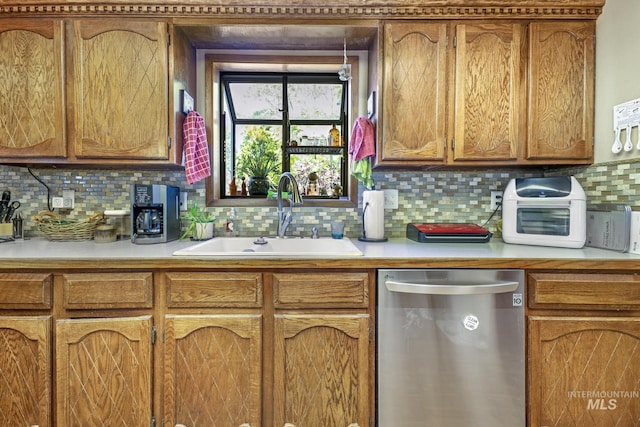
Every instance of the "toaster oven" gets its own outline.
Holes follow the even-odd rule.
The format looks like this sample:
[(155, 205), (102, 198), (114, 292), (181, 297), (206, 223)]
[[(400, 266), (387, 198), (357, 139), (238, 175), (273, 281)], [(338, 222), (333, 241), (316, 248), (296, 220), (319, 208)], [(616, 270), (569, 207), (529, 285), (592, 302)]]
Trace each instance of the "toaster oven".
[(502, 237), (505, 243), (573, 248), (580, 248), (584, 246), (586, 239), (586, 196), (582, 187), (574, 177), (562, 176), (558, 177), (530, 178), (518, 178), (510, 180), (503, 194), (502, 207)]

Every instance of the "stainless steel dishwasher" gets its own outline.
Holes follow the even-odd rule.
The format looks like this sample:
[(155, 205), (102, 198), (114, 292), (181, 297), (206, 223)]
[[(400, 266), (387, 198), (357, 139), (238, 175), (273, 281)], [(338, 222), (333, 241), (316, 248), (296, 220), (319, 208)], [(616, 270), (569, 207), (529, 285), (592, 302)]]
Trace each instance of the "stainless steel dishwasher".
[(395, 269), (378, 271), (377, 353), (377, 402), (379, 427), (526, 427), (524, 340), (524, 273), (520, 270), (440, 270)]

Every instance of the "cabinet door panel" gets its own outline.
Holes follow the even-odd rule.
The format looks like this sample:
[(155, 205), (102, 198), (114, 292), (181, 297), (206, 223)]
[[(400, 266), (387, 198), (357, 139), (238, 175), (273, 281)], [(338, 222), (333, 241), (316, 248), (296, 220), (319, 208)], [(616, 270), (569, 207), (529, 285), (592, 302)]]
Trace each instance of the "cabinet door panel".
[(3, 52), (0, 63), (0, 157), (16, 158), (35, 157), (66, 157), (65, 113), (63, 89), (63, 46), (64, 42), (62, 21), (41, 21), (37, 22), (17, 20), (5, 21), (0, 22), (0, 52)]
[(247, 423), (253, 426), (261, 426), (261, 368), (262, 364), (261, 315), (168, 315), (165, 320), (164, 407), (164, 423), (172, 426), (178, 423), (186, 425), (199, 425), (213, 427), (236, 426)]
[(456, 26), (456, 57), (455, 134), (454, 160), (515, 160), (518, 156), (518, 150), (524, 139), (524, 112), (525, 87), (524, 54), (524, 32), (522, 24), (461, 24)]
[(151, 316), (143, 317), (60, 320), (56, 321), (56, 370), (57, 426), (76, 427), (107, 425), (114, 425), (132, 427), (148, 427), (151, 422), (152, 401), (151, 396)]
[(362, 426), (369, 425), (369, 315), (319, 315), (276, 315), (274, 335), (274, 426), (283, 426), (286, 422), (297, 426), (345, 426), (356, 423)]
[(593, 22), (550, 22), (530, 24), (529, 38), (530, 42), (530, 67), (529, 112), (528, 159), (579, 159), (591, 161), (593, 157), (594, 46), (595, 26)]
[(429, 24), (425, 23), (411, 24), (397, 23), (384, 25), (383, 115), (382, 119), (383, 127), (381, 142), (382, 150), (378, 162), (382, 164), (421, 164), (429, 160), (440, 160), (444, 158), (446, 114), (446, 74), (447, 24)]
[(73, 22), (73, 85), (75, 114), (73, 123), (75, 155), (80, 158), (167, 159), (168, 112), (167, 45), (166, 24), (152, 21), (103, 21), (82, 20)]
[(0, 374), (2, 394), (0, 401), (0, 426), (5, 427), (26, 426), (35, 425), (46, 427), (51, 425), (51, 316), (31, 317), (13, 317), (5, 316), (0, 318)]
[(531, 317), (529, 321), (529, 421), (531, 426), (606, 427), (616, 425), (635, 426), (640, 418), (640, 399), (637, 394), (640, 377), (640, 318), (583, 318)]

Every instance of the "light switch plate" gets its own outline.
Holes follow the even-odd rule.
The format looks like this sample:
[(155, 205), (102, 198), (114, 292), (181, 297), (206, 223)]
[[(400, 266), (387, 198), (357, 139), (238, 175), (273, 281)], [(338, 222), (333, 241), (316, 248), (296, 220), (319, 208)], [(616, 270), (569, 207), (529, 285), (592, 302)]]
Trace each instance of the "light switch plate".
[(73, 209), (75, 206), (75, 191), (73, 190), (63, 190), (62, 192), (63, 204), (62, 208)]
[(179, 199), (180, 211), (187, 211), (188, 209), (188, 193), (186, 192), (180, 192), (179, 195)]
[(387, 209), (397, 209), (398, 207), (398, 190), (396, 189), (384, 189), (384, 208)]

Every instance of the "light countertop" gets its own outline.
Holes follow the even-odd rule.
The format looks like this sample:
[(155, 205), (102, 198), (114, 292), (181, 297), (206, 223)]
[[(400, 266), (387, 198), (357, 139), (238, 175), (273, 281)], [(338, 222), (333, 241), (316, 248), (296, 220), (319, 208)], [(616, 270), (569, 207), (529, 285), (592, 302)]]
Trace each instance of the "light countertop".
[(17, 242), (0, 243), (0, 268), (43, 268), (96, 267), (102, 265), (111, 268), (151, 268), (230, 267), (249, 268), (253, 267), (326, 268), (368, 268), (457, 267), (487, 267), (575, 269), (592, 268), (611, 270), (620, 268), (629, 269), (640, 268), (640, 255), (593, 248), (574, 249), (506, 244), (502, 240), (494, 238), (488, 243), (420, 243), (404, 238), (393, 238), (381, 243), (361, 242), (356, 239), (350, 239), (363, 253), (362, 257), (342, 258), (338, 256), (309, 259), (303, 258), (277, 258), (244, 256), (232, 259), (228, 257), (173, 257), (174, 251), (194, 245), (192, 241), (176, 241), (167, 243), (143, 245), (133, 244), (129, 240), (110, 243), (97, 243), (93, 241), (67, 242), (51, 242), (41, 237)]

